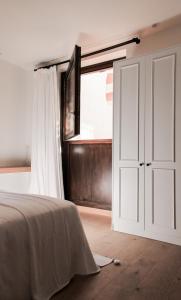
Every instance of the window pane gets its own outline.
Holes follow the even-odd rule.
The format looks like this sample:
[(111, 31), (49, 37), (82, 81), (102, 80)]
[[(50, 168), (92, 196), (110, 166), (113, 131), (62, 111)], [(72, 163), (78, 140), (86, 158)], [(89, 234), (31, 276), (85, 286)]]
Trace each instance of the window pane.
[(105, 70), (89, 73), (81, 75), (81, 109), (80, 118), (81, 122), (80, 135), (77, 139), (112, 139), (112, 121), (113, 87), (113, 68)]

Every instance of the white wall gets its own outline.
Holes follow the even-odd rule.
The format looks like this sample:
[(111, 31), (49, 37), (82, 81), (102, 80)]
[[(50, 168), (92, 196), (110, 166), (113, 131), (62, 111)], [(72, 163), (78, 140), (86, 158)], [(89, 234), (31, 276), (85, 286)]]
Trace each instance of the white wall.
[[(10, 166), (25, 165), (30, 163), (31, 128), (32, 94), (33, 96), (33, 73), (20, 68), (7, 62), (0, 61), (0, 167), (5, 166)], [(0, 174), (0, 190), (4, 190), (12, 192), (27, 193), (28, 191), (30, 179), (30, 173), (13, 173), (11, 174)]]
[(132, 44), (133, 45), (127, 47), (127, 58), (138, 56), (139, 56), (150, 53), (156, 50), (167, 48), (180, 44), (181, 44), (181, 25), (178, 25), (156, 33), (155, 34), (153, 33), (150, 35), (144, 37), (140, 37), (142, 42), (138, 45)]
[(31, 173), (27, 172), (25, 173), (16, 173), (0, 174), (0, 190), (5, 191), (19, 193), (28, 193), (29, 191), (30, 179)]
[(32, 85), (32, 73), (24, 70), (14, 65), (7, 63), (9, 62), (0, 61), (0, 143), (1, 141), (0, 150), (0, 166), (14, 165), (25, 164), (29, 158), (30, 154), (29, 146), (30, 146), (31, 118)]

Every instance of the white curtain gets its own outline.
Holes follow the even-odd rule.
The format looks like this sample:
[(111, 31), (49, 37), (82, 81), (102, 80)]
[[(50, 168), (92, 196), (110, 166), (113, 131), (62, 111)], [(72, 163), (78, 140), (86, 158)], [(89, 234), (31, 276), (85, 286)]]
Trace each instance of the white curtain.
[(41, 69), (35, 72), (35, 84), (33, 108), (32, 127), (32, 151), (31, 164), (32, 168), (30, 193), (44, 195), (65, 199), (64, 198), (61, 152), (60, 135), (60, 98), (58, 88), (58, 84), (56, 66), (49, 69)]

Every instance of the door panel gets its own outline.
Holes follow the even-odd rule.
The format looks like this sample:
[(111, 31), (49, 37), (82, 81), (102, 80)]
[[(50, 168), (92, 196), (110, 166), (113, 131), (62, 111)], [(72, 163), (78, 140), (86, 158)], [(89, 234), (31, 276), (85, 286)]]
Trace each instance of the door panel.
[(172, 55), (164, 56), (159, 58), (153, 59), (152, 64), (152, 89), (153, 91), (152, 100), (153, 112), (152, 110), (153, 126), (153, 161), (174, 161), (174, 125), (175, 103), (175, 54), (170, 54)]
[(71, 198), (67, 199), (73, 201), (79, 200), (84, 201), (90, 201), (92, 194), (91, 185), (90, 183), (92, 179), (90, 175), (91, 173), (92, 175), (92, 149), (91, 145), (71, 144), (69, 144), (69, 158), (68, 156), (69, 162), (69, 197)]
[(154, 169), (152, 172), (152, 224), (156, 226), (166, 230), (175, 229), (176, 220), (175, 211), (175, 170), (163, 169)]
[(66, 182), (66, 187), (65, 194), (67, 199), (81, 205), (111, 210), (112, 198), (112, 141), (97, 141), (72, 141), (64, 143), (68, 149), (64, 149), (64, 154), (68, 154), (63, 158), (67, 160), (66, 161), (67, 165), (64, 166), (64, 171)]
[(145, 161), (146, 165), (145, 170), (145, 210), (146, 232), (161, 240), (178, 243), (177, 236), (181, 235), (181, 225), (178, 219), (178, 210), (180, 207), (180, 188), (178, 184), (178, 176), (181, 167), (180, 160), (180, 145), (181, 139), (178, 135), (178, 131), (181, 126), (180, 115), (181, 117), (180, 94), (181, 71), (180, 68), (180, 49), (166, 50), (147, 57), (146, 68), (146, 99), (145, 122)]
[(133, 160), (138, 161), (138, 142), (139, 144), (138, 135), (139, 135), (138, 131), (139, 113), (138, 115), (139, 107), (139, 97), (138, 93), (139, 89), (139, 63), (133, 64), (128, 66), (122, 67), (120, 71), (121, 80), (120, 101), (121, 101), (120, 105), (120, 142), (121, 140), (120, 147), (120, 160)]
[(92, 189), (91, 193), (92, 201), (98, 203), (102, 204), (106, 206), (111, 207), (112, 199), (112, 183), (111, 179), (112, 175), (112, 144), (96, 144), (92, 145)]
[(119, 214), (120, 218), (127, 220), (129, 220), (135, 222), (139, 222), (139, 204), (138, 206), (139, 200), (139, 175), (138, 168), (121, 168), (120, 171), (120, 191), (121, 191), (119, 200), (120, 206)]
[(145, 70), (144, 59), (138, 59), (140, 58), (115, 63), (114, 68), (114, 131), (113, 154), (113, 199), (113, 223), (114, 229), (130, 233), (140, 234), (144, 229), (144, 164), (139, 165), (144, 161), (144, 109), (145, 87)]

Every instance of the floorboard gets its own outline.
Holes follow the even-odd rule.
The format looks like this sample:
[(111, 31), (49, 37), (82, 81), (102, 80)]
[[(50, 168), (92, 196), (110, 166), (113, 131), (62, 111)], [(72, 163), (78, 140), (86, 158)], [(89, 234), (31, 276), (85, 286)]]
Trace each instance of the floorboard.
[(111, 231), (111, 213), (99, 210), (79, 208), (81, 218), (91, 249), (95, 252), (99, 254), (120, 259), (122, 265), (116, 266), (112, 264), (107, 266), (102, 269), (100, 274), (92, 276), (84, 277), (76, 276), (69, 285), (52, 298), (52, 300), (131, 300), (140, 300), (144, 299), (149, 300), (181, 300), (181, 247), (131, 235)]

